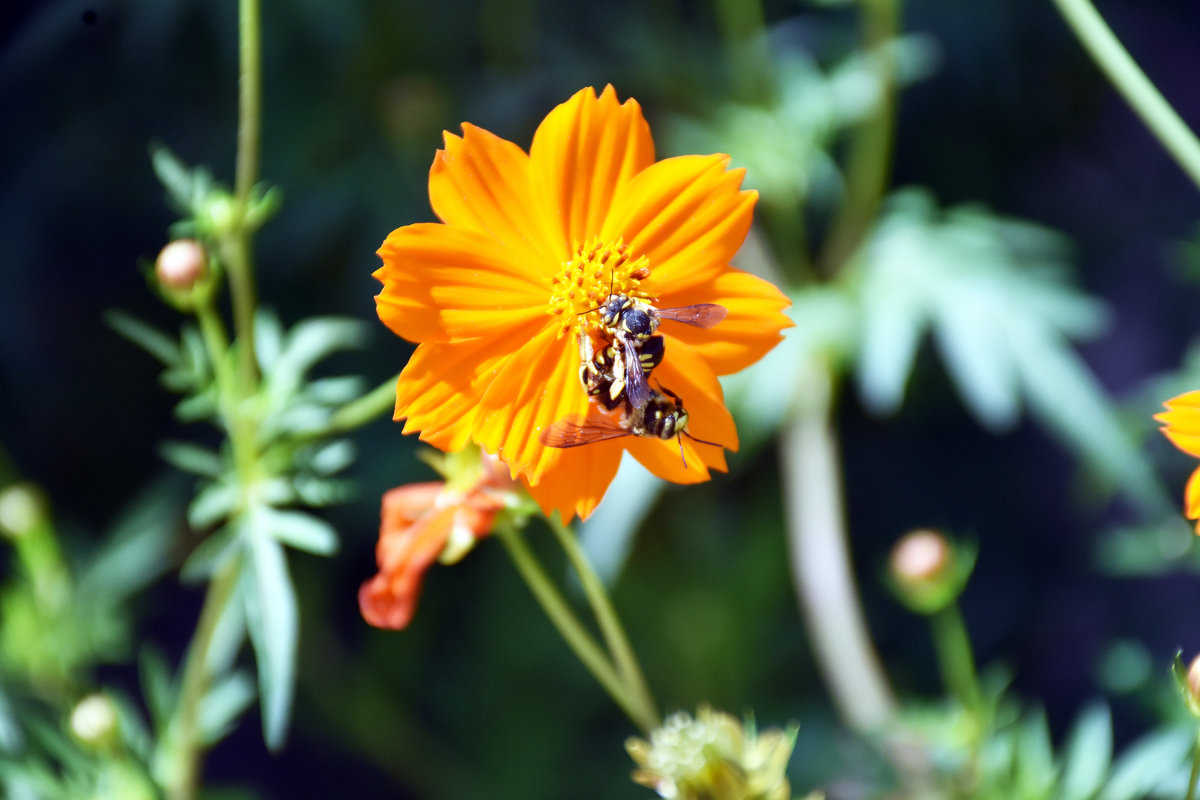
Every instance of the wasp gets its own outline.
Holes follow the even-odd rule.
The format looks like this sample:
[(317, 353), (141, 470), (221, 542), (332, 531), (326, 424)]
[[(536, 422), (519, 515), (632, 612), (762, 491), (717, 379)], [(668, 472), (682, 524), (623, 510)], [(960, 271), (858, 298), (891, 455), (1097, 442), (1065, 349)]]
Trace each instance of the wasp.
[(626, 399), (624, 413), (619, 416), (602, 414), (574, 415), (555, 422), (539, 434), (539, 442), (548, 447), (569, 448), (627, 436), (654, 437), (664, 440), (678, 438), (681, 458), (686, 469), (687, 465), (682, 440), (684, 436), (696, 442), (718, 447), (723, 445), (694, 437), (687, 432), (689, 416), (680, 397), (661, 385), (661, 393), (651, 388), (645, 404), (635, 407)]
[[(627, 384), (628, 362), (624, 343), (615, 342), (596, 352), (590, 339), (581, 339), (579, 379), (588, 395), (595, 398), (608, 412), (619, 408), (625, 399), (625, 391)], [(650, 337), (638, 345), (635, 350), (638, 369), (644, 380), (662, 360), (665, 347), (663, 336), (658, 335)]]
[[(662, 360), (664, 346), (661, 336), (654, 335), (662, 320), (670, 320), (706, 329), (714, 326), (727, 317), (727, 309), (719, 304), (706, 303), (680, 307), (659, 309), (644, 301), (624, 294), (611, 294), (598, 308), (605, 331), (612, 339), (613, 345), (601, 355), (607, 357), (610, 350), (612, 365), (609, 391), (613, 403), (624, 392), (633, 408), (640, 408), (650, 400), (652, 391), (647, 382), (647, 373)], [(588, 380), (582, 380), (591, 395), (594, 383), (604, 373), (597, 369)], [(585, 368), (594, 361), (589, 358), (585, 358)]]

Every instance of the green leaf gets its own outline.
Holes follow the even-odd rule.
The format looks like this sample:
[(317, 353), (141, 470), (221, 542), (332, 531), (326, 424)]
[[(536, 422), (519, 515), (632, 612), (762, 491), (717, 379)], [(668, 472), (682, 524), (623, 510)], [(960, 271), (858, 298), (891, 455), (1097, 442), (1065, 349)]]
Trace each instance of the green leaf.
[(1169, 781), (1182, 770), (1187, 770), (1187, 762), (1193, 743), (1193, 733), (1183, 730), (1170, 730), (1147, 735), (1129, 747), (1115, 764), (1109, 782), (1098, 796), (1098, 800), (1139, 800), (1152, 793), (1162, 784)]
[(167, 440), (160, 443), (158, 449), (161, 456), (169, 463), (181, 470), (198, 475), (215, 479), (220, 477), (224, 469), (224, 465), (219, 454), (190, 443)]
[(932, 330), (947, 371), (969, 412), (985, 427), (996, 432), (1012, 426), (1023, 402), (1036, 419), (1074, 450), (1111, 488), (1120, 487), (1146, 514), (1159, 515), (1171, 506), (1135, 441), (1122, 430), (1111, 400), (1068, 340), (1096, 334), (1107, 319), (1106, 307), (1067, 283), (1067, 240), (1054, 232), (1028, 223), (1001, 218), (973, 206), (941, 211), (926, 192), (908, 189), (892, 197), (855, 270), (863, 320), (856, 373), (865, 404), (874, 411), (891, 411), (900, 405), (923, 331)]
[(1027, 325), (1011, 324), (1008, 331), (1032, 414), (1068, 445), (1080, 453), (1097, 474), (1119, 488), (1149, 516), (1158, 517), (1171, 513), (1173, 502), (1157, 480), (1134, 438), (1123, 430), (1103, 389), (1079, 356), (1073, 351), (1049, 340), (1047, 331)]
[(152, 144), (150, 153), (153, 169), (166, 191), (171, 205), (179, 212), (190, 215), (196, 206), (196, 199), (205, 187), (200, 184), (192, 170), (164, 145)]
[(1060, 800), (1052, 796), (1056, 777), (1056, 767), (1054, 763), (1052, 741), (1044, 712), (1039, 710), (1028, 715), (1018, 729), (1016, 744), (1016, 771), (1015, 778), (1020, 798), (1045, 798), (1045, 800)]
[(185, 561), (180, 570), (180, 580), (186, 583), (196, 583), (210, 579), (229, 559), (239, 554), (239, 544), (236, 533), (232, 527), (226, 527), (210, 534), (199, 543)]
[(348, 440), (342, 439), (328, 442), (315, 449), (308, 457), (308, 466), (316, 473), (320, 475), (331, 475), (341, 471), (353, 463), (356, 453), (353, 443)]
[(285, 552), (281, 544), (257, 528), (253, 521), (246, 521), (249, 528), (245, 535), (249, 568), (242, 573), (242, 594), (245, 605), (247, 626), (256, 655), (265, 741), (270, 749), (277, 750), (283, 745), (289, 721), (294, 690), (295, 668), (298, 634), (298, 614), (294, 589), (287, 567)]
[(1090, 800), (1102, 786), (1111, 764), (1113, 741), (1111, 715), (1106, 703), (1096, 702), (1089, 705), (1076, 723), (1067, 739), (1063, 761), (1063, 771), (1060, 786), (1061, 800)]
[(241, 495), (238, 487), (227, 483), (210, 483), (200, 490), (188, 508), (188, 521), (192, 528), (199, 530), (210, 526), (229, 516), (238, 505)]
[(283, 348), (284, 331), (277, 315), (269, 309), (259, 309), (255, 316), (254, 322), (255, 338), (255, 348), (260, 367), (265, 374), (270, 374), (275, 368)]
[(331, 525), (309, 514), (296, 511), (285, 511), (269, 508), (261, 508), (258, 513), (260, 529), (268, 532), (280, 541), (294, 548), (319, 555), (330, 555), (337, 551), (338, 543), (336, 532)]
[(122, 311), (114, 309), (104, 312), (104, 321), (114, 330), (123, 337), (142, 348), (168, 367), (182, 364), (183, 354), (178, 342), (167, 334)]
[(343, 349), (358, 347), (365, 341), (367, 328), (360, 320), (326, 317), (306, 319), (296, 324), (287, 335), (280, 355), (269, 374), (269, 392), (274, 396), (289, 396), (298, 388), (304, 376), (313, 365), (331, 353)]
[(254, 681), (248, 674), (239, 671), (231, 674), (213, 686), (201, 702), (198, 709), (198, 725), (201, 741), (206, 745), (213, 745), (230, 732), (239, 716), (247, 709), (257, 696)]
[(177, 692), (166, 658), (161, 652), (150, 646), (144, 646), (139, 654), (138, 665), (139, 676), (146, 707), (151, 717), (152, 724), (161, 737), (165, 732), (172, 717), (176, 702)]
[(23, 738), (17, 714), (2, 684), (0, 684), (0, 752), (15, 754), (23, 747)]
[(104, 537), (104, 543), (90, 558), (78, 577), (79, 604), (85, 607), (99, 602), (111, 610), (112, 604), (135, 593), (163, 574), (169, 566), (174, 537), (182, 522), (183, 495), (178, 479), (157, 480), (145, 489), (121, 514)]

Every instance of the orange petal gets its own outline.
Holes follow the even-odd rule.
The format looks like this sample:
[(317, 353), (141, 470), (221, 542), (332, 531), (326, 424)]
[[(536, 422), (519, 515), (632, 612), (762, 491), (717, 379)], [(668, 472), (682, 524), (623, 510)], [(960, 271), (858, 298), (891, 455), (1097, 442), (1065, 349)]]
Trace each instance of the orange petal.
[(655, 286), (680, 292), (709, 281), (727, 267), (741, 245), (749, 229), (757, 196), (755, 191), (739, 191), (745, 170), (726, 170), (730, 157), (719, 155), (685, 156), (663, 160), (645, 169), (618, 191), (601, 237), (612, 241), (621, 235), (633, 254), (648, 256)]
[(618, 102), (615, 89), (609, 84), (598, 99), (590, 86), (581, 90), (549, 113), (536, 131), (530, 151), (534, 179), (545, 208), (559, 209), (561, 241), (573, 249), (600, 230), (615, 193), (635, 175), (654, 162), (654, 147), (649, 128), (636, 101), (630, 98), (623, 104)]
[[(740, 445), (734, 421), (723, 400), (723, 390), (714, 373), (695, 348), (671, 336), (665, 336), (664, 361), (652, 372), (651, 383), (668, 389), (680, 397), (689, 415), (688, 433), (697, 438), (718, 443), (728, 449), (736, 451)], [(703, 445), (703, 452), (720, 454), (720, 449)], [(722, 457), (719, 468), (724, 469), (724, 462)], [(705, 458), (710, 465), (718, 462)]]
[(747, 272), (731, 268), (717, 275), (711, 282), (680, 291), (668, 283), (661, 293), (657, 305), (664, 308), (704, 303), (717, 303), (728, 309), (728, 316), (714, 328), (702, 329), (667, 321), (663, 324), (673, 337), (692, 346), (717, 375), (731, 374), (745, 368), (762, 357), (781, 340), (781, 330), (794, 325), (782, 311), (791, 304), (790, 299), (772, 284)]
[(625, 440), (632, 455), (656, 476), (672, 482), (686, 484), (709, 480), (709, 469), (727, 470), (723, 446), (736, 451), (738, 444), (737, 432), (732, 417), (724, 405), (722, 389), (715, 376), (693, 348), (684, 343), (668, 338), (663, 363), (653, 372), (653, 381), (678, 395), (688, 413), (687, 435), (666, 441), (647, 437), (634, 440)]
[(556, 217), (551, 213), (544, 213), (533, 193), (529, 157), (516, 145), (468, 123), (463, 123), (463, 138), (444, 132), (444, 150), (438, 151), (430, 172), (429, 185), (431, 203), (435, 212), (443, 222), (475, 231), (493, 239), (497, 245), (512, 252), (516, 260), (526, 263), (531, 270), (543, 271), (548, 278), (569, 255), (559, 237)]
[(1185, 510), (1186, 516), (1190, 519), (1200, 519), (1200, 469), (1196, 469), (1190, 476), (1185, 488)]
[(380, 573), (361, 586), (359, 594), (360, 609), (367, 622), (377, 627), (401, 629), (407, 626), (415, 612), (425, 572), (444, 548), (457, 507), (452, 505), (444, 508), (432, 510), (415, 522), (397, 529), (382, 529), (378, 551)]
[(525, 344), (498, 369), (481, 401), (481, 406), (476, 413), (472, 436), (486, 451), (498, 455), (509, 465), (513, 475), (524, 473), (532, 484), (538, 483), (544, 470), (558, 459), (562, 451), (542, 445), (537, 436), (557, 419), (586, 412), (588, 399), (578, 379), (579, 354), (572, 337), (558, 337), (556, 328), (547, 328)]
[(1174, 427), (1164, 427), (1162, 430), (1163, 434), (1179, 449), (1188, 454), (1196, 457), (1200, 457), (1200, 434), (1183, 432)]
[(579, 447), (562, 450), (558, 460), (542, 473), (539, 483), (534, 486), (525, 481), (529, 493), (547, 515), (557, 509), (565, 523), (570, 521), (575, 513), (586, 520), (598, 505), (615, 476), (619, 466), (624, 443), (635, 437), (628, 437), (624, 439), (602, 441)]
[(494, 374), (512, 354), (496, 352), (496, 343), (487, 339), (449, 343), (426, 343), (418, 346), (398, 379), (395, 420), (407, 418), (403, 433), (421, 432), (420, 438), (446, 451), (460, 450), (470, 441), (471, 429), (480, 410), (479, 404)]
[(426, 223), (406, 226), (390, 233), (378, 252), (385, 264), (373, 275), (385, 285), (376, 299), (379, 318), (396, 333), (411, 341), (424, 342), (511, 334), (515, 328), (543, 317), (550, 285), (536, 281), (528, 267), (491, 239), (474, 231), (447, 225)]

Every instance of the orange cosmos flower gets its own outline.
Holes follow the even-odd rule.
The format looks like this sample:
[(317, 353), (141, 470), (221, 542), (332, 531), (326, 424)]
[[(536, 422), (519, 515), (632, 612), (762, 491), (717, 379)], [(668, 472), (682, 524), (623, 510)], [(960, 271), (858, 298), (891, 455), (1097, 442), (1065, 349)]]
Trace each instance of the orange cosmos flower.
[[(455, 489), (456, 479), (406, 485), (389, 491), (383, 495), (380, 535), (377, 547), (379, 574), (363, 584), (359, 592), (360, 611), (367, 622), (380, 628), (401, 629), (407, 626), (415, 612), (425, 572), (436, 561), (453, 562), (464, 556), (476, 540), (490, 533), (498, 511), (514, 505), (513, 491), (516, 487), (495, 460), (485, 455), (480, 468), (472, 469), (466, 489)], [(457, 478), (467, 477), (461, 468)]]
[(735, 450), (738, 438), (716, 377), (751, 365), (780, 340), (780, 331), (791, 324), (782, 311), (790, 302), (775, 286), (729, 265), (750, 227), (757, 192), (740, 190), (745, 170), (728, 168), (728, 155), (685, 156), (656, 161), (649, 128), (636, 101), (619, 102), (610, 85), (598, 98), (589, 86), (552, 111), (538, 127), (529, 152), (465, 122), (462, 137), (445, 132), (445, 148), (436, 154), (429, 178), (431, 204), (441, 223), (407, 225), (390, 233), (379, 252), (384, 264), (374, 275), (384, 284), (376, 302), (380, 319), (398, 335), (420, 344), (398, 380), (395, 419), (407, 419), (403, 430), (449, 452), (475, 442), (504, 461), (547, 513), (590, 515), (616, 472), (622, 451), (627, 450), (658, 477), (684, 484), (708, 479), (710, 469), (726, 470), (723, 449), (682, 439), (686, 468), (676, 441), (630, 436), (571, 449), (548, 448), (537, 437), (555, 421), (588, 411), (588, 398), (578, 379), (580, 337), (603, 338), (598, 308), (611, 292), (649, 298), (660, 308), (715, 302), (729, 310), (726, 319), (708, 331), (666, 321), (658, 332), (665, 337), (665, 358), (652, 374), (655, 381), (679, 396), (690, 415), (689, 433)]
[[(1200, 457), (1200, 391), (1192, 391), (1166, 401), (1164, 405), (1168, 410), (1155, 415), (1155, 419), (1163, 423), (1162, 433), (1177, 447), (1192, 456)], [(1185, 487), (1185, 513), (1189, 519), (1200, 520), (1200, 468), (1197, 468), (1190, 477)], [(1200, 521), (1196, 529), (1200, 534)]]

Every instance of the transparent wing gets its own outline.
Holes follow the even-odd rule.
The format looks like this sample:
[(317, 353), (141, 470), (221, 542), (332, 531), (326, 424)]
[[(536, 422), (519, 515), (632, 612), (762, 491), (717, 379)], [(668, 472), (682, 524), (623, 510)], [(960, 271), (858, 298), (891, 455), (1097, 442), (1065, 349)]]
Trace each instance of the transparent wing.
[(728, 313), (726, 308), (718, 304), (705, 303), (681, 307), (662, 309), (656, 309), (658, 316), (663, 319), (667, 319), (702, 328), (709, 328), (713, 327), (725, 319)]
[(581, 415), (573, 415), (553, 423), (539, 434), (539, 441), (546, 446), (560, 448), (576, 447), (596, 442), (632, 435), (630, 430), (621, 426), (617, 420), (608, 417), (596, 415), (585, 416)]
[(637, 346), (631, 338), (623, 336), (620, 339), (622, 352), (621, 357), (624, 363), (626, 396), (632, 408), (639, 409), (645, 406), (650, 397), (650, 391)]

